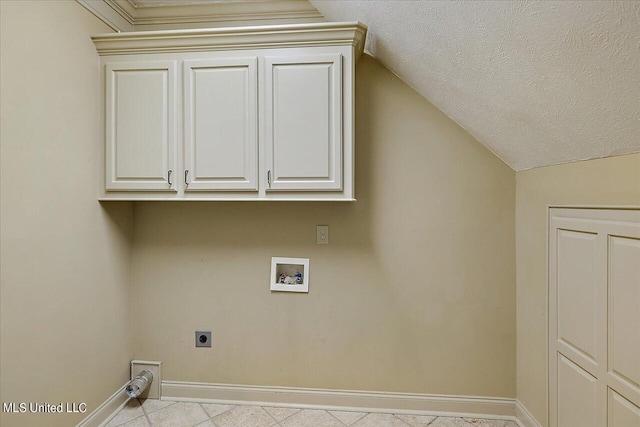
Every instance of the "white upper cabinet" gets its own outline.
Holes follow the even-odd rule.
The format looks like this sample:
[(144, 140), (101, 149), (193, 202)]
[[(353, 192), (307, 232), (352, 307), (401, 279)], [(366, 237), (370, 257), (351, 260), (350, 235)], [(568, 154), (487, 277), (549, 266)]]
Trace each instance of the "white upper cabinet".
[(265, 58), (266, 77), (265, 82), (265, 147), (267, 159), (268, 190), (315, 190), (342, 191), (342, 63), (340, 54), (319, 54), (317, 55), (295, 55)]
[(171, 176), (176, 170), (176, 61), (157, 61), (135, 63), (123, 62), (109, 63), (106, 67), (106, 177), (106, 189), (123, 191), (140, 190), (153, 190), (175, 191), (175, 182)]
[(258, 190), (257, 177), (258, 155), (257, 108), (257, 57), (199, 60), (185, 60), (183, 67), (184, 93), (184, 164), (185, 190)]
[(100, 200), (354, 200), (354, 91), (355, 63), (363, 49), (366, 27), (358, 23), (315, 23), (273, 26), (121, 33), (94, 36), (93, 40), (100, 55), (105, 84), (105, 147)]

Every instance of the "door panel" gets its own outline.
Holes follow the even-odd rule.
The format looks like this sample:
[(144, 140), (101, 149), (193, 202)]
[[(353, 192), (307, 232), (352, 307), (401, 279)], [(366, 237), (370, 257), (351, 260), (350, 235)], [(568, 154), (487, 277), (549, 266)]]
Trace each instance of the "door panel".
[(106, 65), (106, 166), (105, 185), (107, 190), (175, 190), (174, 180), (168, 175), (176, 172), (176, 72), (175, 61), (151, 62), (113, 63)]
[(338, 191), (342, 190), (342, 75), (341, 54), (323, 54), (292, 57), (265, 57), (266, 74), (265, 101), (266, 133), (265, 131), (267, 166), (269, 173), (269, 183), (268, 190), (311, 190)]
[(611, 389), (608, 389), (609, 394), (608, 401), (609, 399), (608, 427), (640, 427), (640, 408)]
[(257, 156), (258, 148), (257, 123), (257, 57), (230, 58), (184, 62), (185, 150), (185, 181), (187, 191), (198, 190), (257, 190)]
[(609, 329), (610, 371), (630, 382), (636, 387), (640, 387), (640, 326), (640, 273), (640, 240), (636, 239), (614, 236), (609, 236)]
[(558, 418), (558, 425), (564, 427), (598, 427), (598, 406), (597, 379), (564, 356), (558, 354), (558, 392), (557, 396)]
[(594, 364), (598, 363), (597, 348), (598, 344), (597, 329), (597, 278), (594, 273), (594, 267), (596, 263), (596, 234), (590, 233), (566, 230), (558, 230), (557, 278), (558, 318), (558, 338), (571, 347), (582, 353), (591, 360)]

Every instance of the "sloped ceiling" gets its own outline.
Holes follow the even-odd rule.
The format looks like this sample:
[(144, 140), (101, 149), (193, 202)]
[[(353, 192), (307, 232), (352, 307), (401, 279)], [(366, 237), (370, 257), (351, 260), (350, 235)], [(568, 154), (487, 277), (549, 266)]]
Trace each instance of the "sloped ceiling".
[[(500, 1), (310, 0), (328, 21), (361, 21), (369, 26), (366, 48), (396, 74), (516, 170), (640, 151), (640, 1)], [(305, 0), (101, 0), (124, 14), (127, 10), (137, 16), (129, 17), (124, 31), (234, 25), (258, 25), (293, 22), (318, 22), (323, 17)], [(93, 5), (102, 3), (94, 0), (76, 0), (113, 26)]]
[(328, 21), (358, 20), (370, 26), (366, 48), (401, 78), (516, 170), (640, 151), (640, 2), (500, 1), (490, 2), (420, 1), (370, 1), (310, 0)]

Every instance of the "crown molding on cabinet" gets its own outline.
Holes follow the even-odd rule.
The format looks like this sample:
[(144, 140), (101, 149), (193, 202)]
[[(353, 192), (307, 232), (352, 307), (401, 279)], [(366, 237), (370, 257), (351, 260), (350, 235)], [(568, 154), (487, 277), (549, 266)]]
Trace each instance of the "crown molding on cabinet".
[(76, 0), (109, 26), (118, 32), (181, 29), (190, 28), (225, 27), (324, 22), (324, 16), (307, 1), (301, 0), (269, 0), (225, 1), (203, 1), (189, 2), (167, 1), (149, 2), (130, 0)]
[(367, 27), (360, 22), (320, 23), (221, 28), (153, 31), (93, 35), (92, 39), (100, 56), (106, 55), (148, 53), (226, 50), (266, 48), (297, 47), (306, 47), (322, 45), (354, 45), (356, 60), (360, 56), (363, 50)]

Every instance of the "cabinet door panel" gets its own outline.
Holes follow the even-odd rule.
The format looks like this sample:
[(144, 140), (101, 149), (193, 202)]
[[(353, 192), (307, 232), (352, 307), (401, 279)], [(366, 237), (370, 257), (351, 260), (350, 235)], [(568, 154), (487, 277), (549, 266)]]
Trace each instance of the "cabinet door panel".
[(257, 190), (257, 57), (248, 58), (229, 58), (184, 62), (185, 151), (186, 190)]
[(266, 70), (265, 111), (266, 121), (265, 150), (267, 158), (267, 167), (270, 172), (270, 184), (267, 190), (305, 190), (338, 191), (342, 190), (342, 59), (340, 54), (323, 54), (291, 57), (265, 57)]
[(174, 60), (161, 62), (111, 63), (106, 65), (106, 164), (105, 185), (107, 190), (175, 190), (174, 180), (168, 174), (175, 173), (176, 129), (176, 69)]

